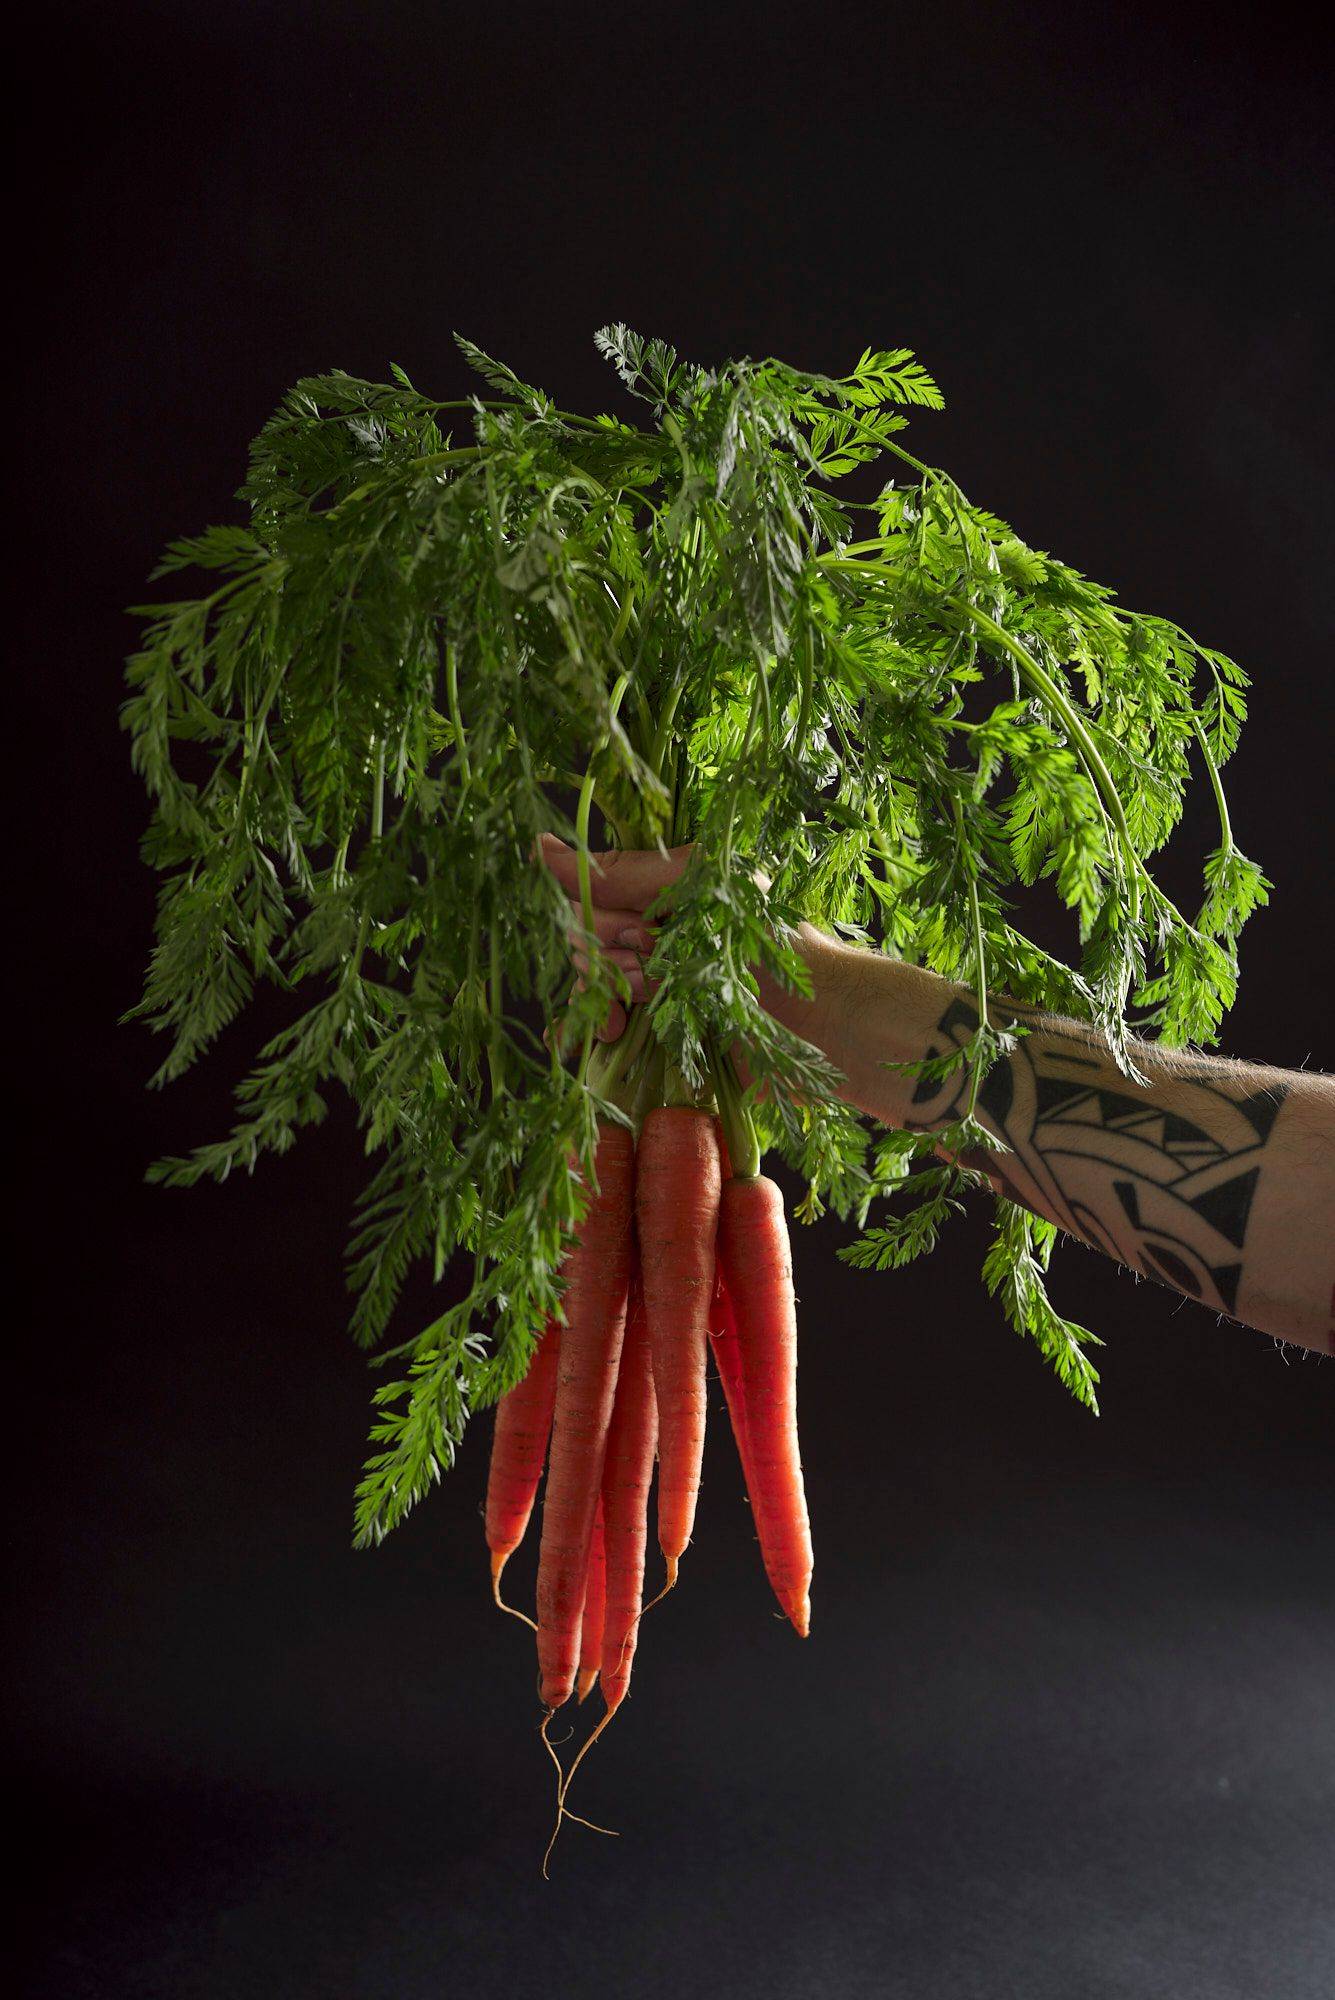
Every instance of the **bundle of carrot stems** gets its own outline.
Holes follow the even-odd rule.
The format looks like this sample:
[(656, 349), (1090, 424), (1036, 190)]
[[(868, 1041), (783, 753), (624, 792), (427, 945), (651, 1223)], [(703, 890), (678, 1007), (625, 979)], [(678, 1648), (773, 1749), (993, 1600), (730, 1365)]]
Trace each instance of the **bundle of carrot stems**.
[[(558, 1833), (573, 1772), (623, 1703), (629, 1688), (644, 1604), (650, 1494), (657, 1460), (657, 1536), (666, 1574), (655, 1603), (673, 1587), (693, 1532), (701, 1477), (711, 1356), (724, 1392), (766, 1572), (781, 1608), (801, 1637), (809, 1632), (813, 1556), (798, 1444), (796, 1397), (797, 1342), (791, 1252), (782, 1191), (759, 1171), (759, 1152), (727, 1056), (713, 1063), (721, 1115), (692, 1096), (645, 1034), (642, 1008), (623, 1052), (607, 1061), (602, 1095), (626, 1121), (602, 1120), (587, 1210), (564, 1258), (562, 1316), (547, 1324), (527, 1374), (497, 1406), (485, 1515), (494, 1597), (503, 1610), (502, 1571), (524, 1538), (546, 1466), (536, 1598), (535, 1628), (544, 1739), (558, 1771)], [(598, 1685), (605, 1712), (567, 1771), (546, 1734), (553, 1716), (574, 1694), (582, 1702)]]

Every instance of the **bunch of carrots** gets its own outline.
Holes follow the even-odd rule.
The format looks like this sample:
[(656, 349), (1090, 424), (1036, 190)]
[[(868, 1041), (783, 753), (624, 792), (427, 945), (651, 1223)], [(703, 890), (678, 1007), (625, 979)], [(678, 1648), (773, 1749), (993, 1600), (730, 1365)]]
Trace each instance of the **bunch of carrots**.
[(559, 1773), (557, 1831), (573, 1771), (626, 1698), (643, 1610), (650, 1489), (658, 1460), (657, 1533), (666, 1573), (661, 1595), (673, 1587), (694, 1527), (705, 1437), (709, 1356), (722, 1382), (768, 1578), (783, 1610), (801, 1637), (808, 1634), (813, 1557), (798, 1445), (796, 1401), (796, 1321), (791, 1252), (781, 1190), (768, 1177), (733, 1175), (718, 1121), (708, 1109), (669, 1103), (647, 1111), (637, 1132), (609, 1121), (600, 1126), (591, 1201), (564, 1261), (564, 1322), (548, 1324), (526, 1377), (498, 1405), (485, 1514), (494, 1596), (503, 1609), (501, 1573), (525, 1534), (546, 1463), (535, 1621), (544, 1729), (575, 1692), (582, 1701), (599, 1682), (606, 1711), (567, 1774)]

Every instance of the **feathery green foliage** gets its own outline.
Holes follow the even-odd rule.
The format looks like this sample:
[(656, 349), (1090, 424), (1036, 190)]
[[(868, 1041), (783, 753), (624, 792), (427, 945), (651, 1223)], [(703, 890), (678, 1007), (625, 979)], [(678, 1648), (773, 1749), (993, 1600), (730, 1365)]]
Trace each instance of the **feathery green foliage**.
[[(172, 544), (157, 575), (210, 571), (204, 594), (150, 606), (123, 716), (154, 807), (144, 851), (163, 876), (155, 944), (139, 1014), (164, 1036), (163, 1083), (198, 1061), (267, 981), (288, 994), (293, 1017), (240, 1084), (232, 1134), (152, 1170), (175, 1185), (250, 1167), (320, 1121), (332, 1086), (352, 1097), (373, 1165), (350, 1248), (357, 1339), (380, 1340), (413, 1265), (467, 1272), (461, 1295), (403, 1345), (404, 1368), (375, 1393), (374, 1453), (357, 1494), (358, 1541), (379, 1540), (450, 1464), (468, 1415), (519, 1379), (558, 1296), (561, 1241), (582, 1212), (603, 1099), (588, 1047), (617, 983), (595, 951), (586, 990), (570, 991), (568, 904), (532, 853), (543, 831), (580, 838), (570, 799), (580, 789), (623, 845), (693, 840), (693, 858), (656, 947), (650, 1028), (692, 1087), (718, 1076), (713, 1050), (747, 1045), (758, 1134), (806, 1179), (803, 1213), (855, 1216), (905, 1182), (922, 1138), (871, 1133), (836, 1097), (828, 1063), (758, 1007), (754, 966), (803, 985), (787, 927), (806, 917), (972, 985), (984, 1025), (964, 1055), (977, 1083), (1005, 1042), (986, 1022), (989, 990), (1092, 1020), (1126, 1058), (1126, 1014), (1173, 1042), (1210, 1041), (1235, 988), (1237, 931), (1268, 885), (1234, 843), (1219, 776), (1244, 718), (1244, 674), (1167, 621), (1121, 611), (1110, 592), (1020, 538), (898, 443), (907, 408), (940, 408), (936, 385), (908, 351), (869, 352), (842, 378), (749, 359), (706, 370), (618, 325), (596, 335), (644, 420), (572, 415), (468, 343), (460, 345), (491, 394), (446, 406), (417, 392), (400, 369), (383, 385), (336, 373), (299, 382), (256, 438), (243, 490), (250, 521)], [(1058, 1318), (1043, 1288), (1051, 1228), (1002, 1203), (985, 1282), (1078, 1395), (1093, 1400), (1085, 1333)], [(1192, 756), (1204, 760), (1222, 825), (1195, 920), (1177, 910), (1148, 868), (1178, 820)], [(930, 1248), (971, 1174), (936, 1165), (907, 1179), (919, 1206), (866, 1232), (850, 1259), (884, 1269)], [(1012, 922), (1015, 887), (1043, 881), (1076, 915), (1079, 963), (1051, 959)], [(876, 460), (891, 474), (872, 504), (840, 499), (838, 481)], [(993, 1143), (969, 1116), (944, 1137), (963, 1146)]]

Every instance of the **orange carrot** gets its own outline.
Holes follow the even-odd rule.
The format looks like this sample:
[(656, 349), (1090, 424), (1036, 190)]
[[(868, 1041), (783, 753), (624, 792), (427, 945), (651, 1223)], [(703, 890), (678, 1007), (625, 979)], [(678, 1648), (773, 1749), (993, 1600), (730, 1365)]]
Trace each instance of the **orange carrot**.
[(748, 1495), (751, 1487), (749, 1452), (746, 1430), (746, 1409), (741, 1354), (733, 1311), (720, 1268), (717, 1274), (710, 1316), (710, 1347), (723, 1389)]
[(607, 1551), (607, 1601), (601, 1669), (602, 1692), (609, 1714), (621, 1704), (629, 1684), (641, 1609), (647, 1535), (647, 1514), (658, 1428), (648, 1331), (641, 1288), (633, 1288), (615, 1404), (608, 1440), (603, 1479), (603, 1502)]
[(600, 1683), (606, 1710), (573, 1761), (560, 1786), (554, 1843), (564, 1817), (573, 1817), (565, 1803), (575, 1774), (618, 1710), (628, 1690), (642, 1611), (649, 1493), (652, 1482), (658, 1428), (650, 1345), (639, 1274), (634, 1277), (614, 1409), (604, 1461), (602, 1502), (606, 1541), (606, 1609)]
[(604, 1505), (600, 1496), (596, 1512), (587, 1573), (581, 1626), (580, 1659), (577, 1687), (578, 1700), (583, 1703), (597, 1681), (602, 1657), (606, 1600), (606, 1571)]
[(490, 1552), (493, 1593), (497, 1603), (507, 1610), (500, 1596), (500, 1576), (507, 1560), (521, 1542), (526, 1531), (546, 1455), (554, 1402), (561, 1329), (555, 1320), (544, 1330), (525, 1378), (502, 1398), (497, 1408), (485, 1510), (485, 1533)]
[(712, 1294), (721, 1179), (715, 1123), (707, 1113), (687, 1107), (662, 1107), (648, 1112), (641, 1129), (636, 1166), (636, 1220), (659, 1425), (658, 1534), (670, 1588), (693, 1528), (702, 1463), (707, 1405), (708, 1320)]
[(765, 1567), (778, 1601), (800, 1635), (806, 1637), (810, 1622), (809, 1586), (814, 1565), (798, 1445), (796, 1402), (797, 1340), (791, 1256), (781, 1190), (768, 1178), (730, 1179), (722, 1189), (719, 1235), (720, 1261), (736, 1327), (744, 1404), (748, 1484)]
[[(715, 1283), (710, 1312), (710, 1347), (723, 1389), (749, 1499), (750, 1483), (745, 1427), (745, 1407), (740, 1355), (735, 1321), (720, 1263), (716, 1262)], [(715, 1118), (714, 1125), (719, 1151), (722, 1180), (725, 1185), (733, 1176), (726, 1141), (721, 1122)]]
[(538, 1650), (542, 1701), (549, 1711), (561, 1706), (572, 1694), (579, 1663), (581, 1622), (590, 1550), (624, 1331), (630, 1273), (634, 1159), (633, 1139), (628, 1129), (608, 1123), (601, 1127), (596, 1159), (597, 1187), (565, 1265), (565, 1326), (561, 1340), (538, 1573)]

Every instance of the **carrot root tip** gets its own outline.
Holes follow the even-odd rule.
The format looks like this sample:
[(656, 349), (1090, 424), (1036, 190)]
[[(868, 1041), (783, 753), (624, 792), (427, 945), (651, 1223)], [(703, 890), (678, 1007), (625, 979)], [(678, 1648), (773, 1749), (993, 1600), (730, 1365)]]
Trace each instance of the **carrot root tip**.
[(501, 1594), (501, 1576), (512, 1550), (503, 1552), (493, 1552), (491, 1559), (492, 1594), (495, 1605), (503, 1612), (518, 1619), (536, 1632), (536, 1622), (526, 1614), (506, 1601)]
[(549, 1867), (551, 1855), (560, 1831), (564, 1815), (563, 1809), (564, 1771), (557, 1751), (551, 1743), (548, 1731), (554, 1713), (549, 1709), (544, 1716), (540, 1731), (540, 1736), (545, 1750), (555, 1767), (557, 1779), (557, 1813), (554, 1827), (542, 1859), (541, 1870), (544, 1880), (550, 1880)]
[(580, 1670), (577, 1683), (577, 1701), (582, 1704), (592, 1691), (598, 1679), (598, 1669), (594, 1668)]
[(678, 1579), (678, 1560), (669, 1556), (665, 1561), (665, 1581), (656, 1595), (644, 1604), (637, 1620), (636, 1625), (674, 1589)]
[(581, 1764), (602, 1735), (615, 1714), (615, 1708), (609, 1705), (604, 1714), (574, 1759), (565, 1775), (558, 1794), (558, 1823), (552, 1838), (554, 1844), (562, 1818), (568, 1817), (577, 1820), (597, 1831), (614, 1834), (615, 1830), (603, 1828), (570, 1812), (565, 1804), (571, 1784)]
[(786, 1607), (788, 1616), (799, 1636), (805, 1638), (809, 1636), (811, 1611), (809, 1594), (805, 1593), (789, 1598)]

